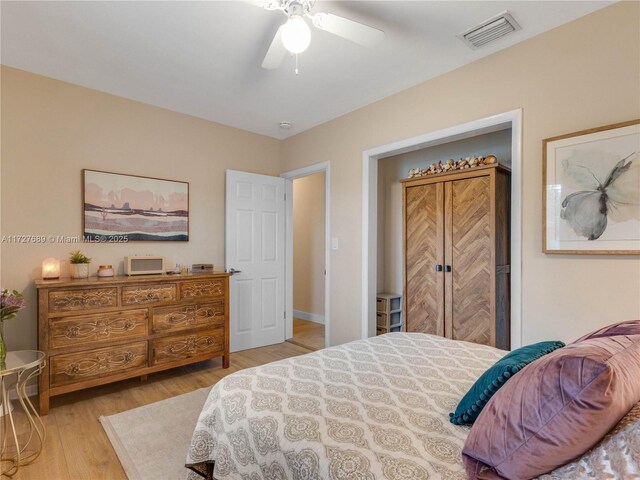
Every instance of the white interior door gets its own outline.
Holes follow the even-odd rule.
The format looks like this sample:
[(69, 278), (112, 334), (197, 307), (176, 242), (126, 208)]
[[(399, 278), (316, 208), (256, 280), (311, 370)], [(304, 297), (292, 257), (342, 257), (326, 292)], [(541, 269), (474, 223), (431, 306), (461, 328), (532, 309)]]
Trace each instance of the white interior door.
[(285, 337), (285, 204), (284, 178), (227, 170), (226, 175), (225, 238), (225, 261), (227, 270), (239, 271), (230, 278), (230, 351), (238, 351), (283, 342)]

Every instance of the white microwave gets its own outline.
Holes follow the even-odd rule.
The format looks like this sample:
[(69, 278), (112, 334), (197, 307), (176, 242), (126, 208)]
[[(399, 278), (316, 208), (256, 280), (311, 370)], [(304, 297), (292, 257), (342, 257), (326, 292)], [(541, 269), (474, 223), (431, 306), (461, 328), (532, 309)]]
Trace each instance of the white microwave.
[(140, 275), (163, 274), (166, 272), (166, 262), (164, 257), (158, 256), (126, 256), (124, 262), (124, 273), (127, 275)]

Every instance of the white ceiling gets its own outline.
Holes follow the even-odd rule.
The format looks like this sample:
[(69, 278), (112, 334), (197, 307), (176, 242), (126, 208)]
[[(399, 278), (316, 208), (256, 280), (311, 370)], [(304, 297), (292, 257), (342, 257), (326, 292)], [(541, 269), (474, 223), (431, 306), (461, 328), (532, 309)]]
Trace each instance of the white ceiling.
[[(294, 58), (287, 58), (280, 69), (269, 71), (261, 68), (261, 63), (276, 30), (287, 18), (279, 12), (263, 10), (246, 2), (219, 1), (119, 2), (68, 1), (54, 2), (6, 1), (1, 2), (1, 59), (2, 64), (277, 138), (285, 138), (507, 47), (608, 5), (609, 1), (338, 1), (317, 1), (313, 12), (329, 11), (386, 31), (385, 42), (373, 49), (368, 49), (313, 28), (311, 46), (299, 57), (300, 75), (294, 75)], [(504, 10), (510, 11), (523, 29), (473, 52), (455, 36)], [(290, 121), (294, 127), (287, 132), (278, 128), (279, 121)]]

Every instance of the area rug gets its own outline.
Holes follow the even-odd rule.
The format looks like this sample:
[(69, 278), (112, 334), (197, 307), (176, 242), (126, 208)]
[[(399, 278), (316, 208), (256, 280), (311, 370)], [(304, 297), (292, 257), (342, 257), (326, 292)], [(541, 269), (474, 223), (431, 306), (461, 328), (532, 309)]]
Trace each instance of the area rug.
[(100, 421), (122, 465), (129, 480), (156, 480), (161, 479), (174, 480), (183, 480), (187, 472), (184, 466), (186, 455), (197, 420), (210, 388), (204, 388), (195, 391), (113, 415), (100, 417)]

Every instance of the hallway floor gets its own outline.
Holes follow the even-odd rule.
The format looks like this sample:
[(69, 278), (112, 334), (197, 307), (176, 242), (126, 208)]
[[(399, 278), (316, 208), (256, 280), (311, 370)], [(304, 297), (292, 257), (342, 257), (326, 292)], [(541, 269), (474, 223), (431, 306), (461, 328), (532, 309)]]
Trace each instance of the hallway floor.
[(287, 341), (291, 343), (313, 350), (318, 350), (324, 348), (325, 344), (325, 332), (324, 325), (317, 323), (296, 318), (293, 318), (293, 337)]

